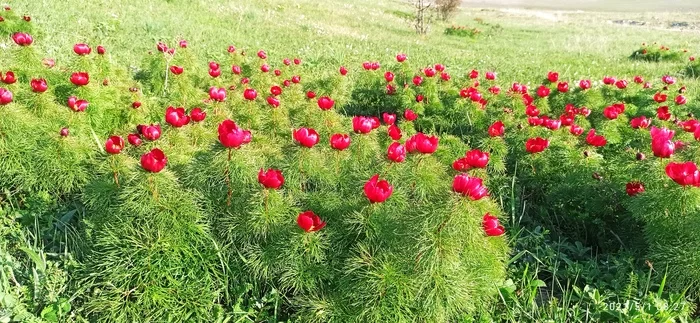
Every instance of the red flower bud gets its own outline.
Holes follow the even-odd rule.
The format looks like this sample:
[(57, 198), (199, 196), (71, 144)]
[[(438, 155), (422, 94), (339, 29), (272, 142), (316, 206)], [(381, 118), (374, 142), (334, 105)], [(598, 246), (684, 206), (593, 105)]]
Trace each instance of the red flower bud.
[(73, 49), (76, 54), (82, 56), (87, 55), (91, 53), (91, 49), (88, 45), (83, 43), (79, 43), (74, 45)]

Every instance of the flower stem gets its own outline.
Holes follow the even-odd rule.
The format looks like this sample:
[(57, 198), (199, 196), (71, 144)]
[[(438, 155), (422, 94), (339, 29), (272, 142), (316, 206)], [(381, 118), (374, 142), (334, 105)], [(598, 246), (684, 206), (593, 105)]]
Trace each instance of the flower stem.
[(304, 179), (303, 164), (303, 160), (305, 156), (304, 151), (305, 153), (305, 148), (301, 148), (300, 156), (299, 161), (299, 166), (300, 182), (300, 186), (302, 193), (304, 190)]
[(265, 212), (266, 216), (268, 212), (268, 199), (269, 193), (267, 189), (264, 189), (264, 198)]
[(247, 103), (248, 113), (247, 129), (251, 127), (251, 122), (253, 119), (253, 105), (252, 101), (248, 101)]
[(418, 156), (418, 162), (417, 162), (415, 167), (416, 171), (416, 173), (418, 173), (420, 169), (420, 166), (422, 162), (425, 157), (425, 156), (421, 154), (422, 155)]
[[(169, 64), (169, 60), (166, 58), (165, 77), (164, 81), (163, 96), (165, 96), (167, 92), (168, 83), (169, 75), (169, 68), (170, 68)], [(164, 56), (165, 58), (165, 53)]]
[(157, 201), (158, 197), (157, 185), (153, 177), (154, 176), (153, 174), (149, 174), (148, 178), (149, 186), (151, 186), (153, 199)]
[(120, 186), (118, 178), (118, 174), (116, 164), (116, 156), (112, 155), (114, 156), (111, 156), (110, 164), (111, 164), (113, 172), (113, 177), (116, 185), (118, 189)]
[(339, 168), (340, 156), (341, 152), (339, 151), (336, 152), (335, 165), (335, 171), (336, 175), (339, 175)]
[(225, 179), (227, 186), (227, 193), (226, 206), (230, 206), (232, 194), (232, 190), (230, 180), (230, 163), (232, 155), (232, 150), (230, 147), (228, 150), (228, 161), (227, 166), (225, 170)]
[(116, 169), (113, 173), (113, 177), (116, 185), (119, 189), (120, 186), (118, 178), (118, 173), (117, 175)]
[(279, 129), (278, 124), (278, 110), (277, 108), (273, 108), (272, 113), (272, 125), (273, 125), (271, 133), (272, 139), (274, 141), (276, 141), (276, 137), (277, 129)]
[(333, 124), (332, 121), (329, 116), (329, 113), (327, 113), (323, 111), (321, 111), (324, 117), (324, 122), (328, 133), (331, 133), (331, 128)]

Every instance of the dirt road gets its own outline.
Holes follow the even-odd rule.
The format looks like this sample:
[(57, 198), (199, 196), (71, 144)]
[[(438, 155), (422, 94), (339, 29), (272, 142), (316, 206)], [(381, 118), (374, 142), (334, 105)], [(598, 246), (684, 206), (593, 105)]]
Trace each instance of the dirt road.
[(529, 9), (552, 10), (570, 10), (603, 11), (637, 12), (648, 11), (681, 11), (696, 10), (700, 11), (700, 0), (464, 0), (463, 5), (467, 7), (488, 8), (516, 8)]

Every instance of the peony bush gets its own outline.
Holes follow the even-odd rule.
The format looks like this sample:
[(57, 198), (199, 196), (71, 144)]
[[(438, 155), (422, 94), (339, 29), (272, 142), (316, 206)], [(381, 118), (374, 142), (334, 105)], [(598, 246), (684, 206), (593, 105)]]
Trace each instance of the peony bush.
[[(414, 130), (417, 113), (386, 107), (364, 116), (345, 116), (360, 88), (354, 88), (346, 72), (319, 81), (306, 74), (301, 59), (284, 59), (277, 65), (262, 51), (248, 57), (229, 47), (225, 57), (201, 67), (186, 41), (171, 47), (162, 42), (145, 59), (144, 68), (129, 78), (106, 61), (111, 49), (91, 44), (75, 44), (75, 57), (64, 64), (43, 61), (30, 34), (14, 34), (11, 52), (17, 82), (4, 82), (0, 179), (4, 187), (27, 192), (44, 191), (73, 198), (86, 209), (78, 225), (84, 252), (76, 255), (80, 263), (73, 285), (81, 313), (96, 321), (214, 321), (231, 302), (226, 291), (248, 284), (283, 291), (295, 316), (306, 321), (452, 320), (472, 317), (488, 308), (504, 278), (508, 248), (499, 205), (489, 197), (488, 154), (470, 157), (470, 147), (450, 134), (438, 137)], [(476, 160), (474, 166), (455, 172), (450, 165), (462, 155)], [(368, 74), (357, 79), (374, 79)]]

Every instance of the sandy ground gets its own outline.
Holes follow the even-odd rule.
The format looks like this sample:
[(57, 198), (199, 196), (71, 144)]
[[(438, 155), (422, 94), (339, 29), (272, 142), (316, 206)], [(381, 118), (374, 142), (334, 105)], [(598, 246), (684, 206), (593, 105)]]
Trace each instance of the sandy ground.
[(540, 9), (547, 10), (574, 10), (597, 11), (640, 12), (648, 12), (652, 11), (659, 12), (696, 10), (700, 12), (700, 0), (464, 0), (463, 5), (467, 7), (486, 8)]

